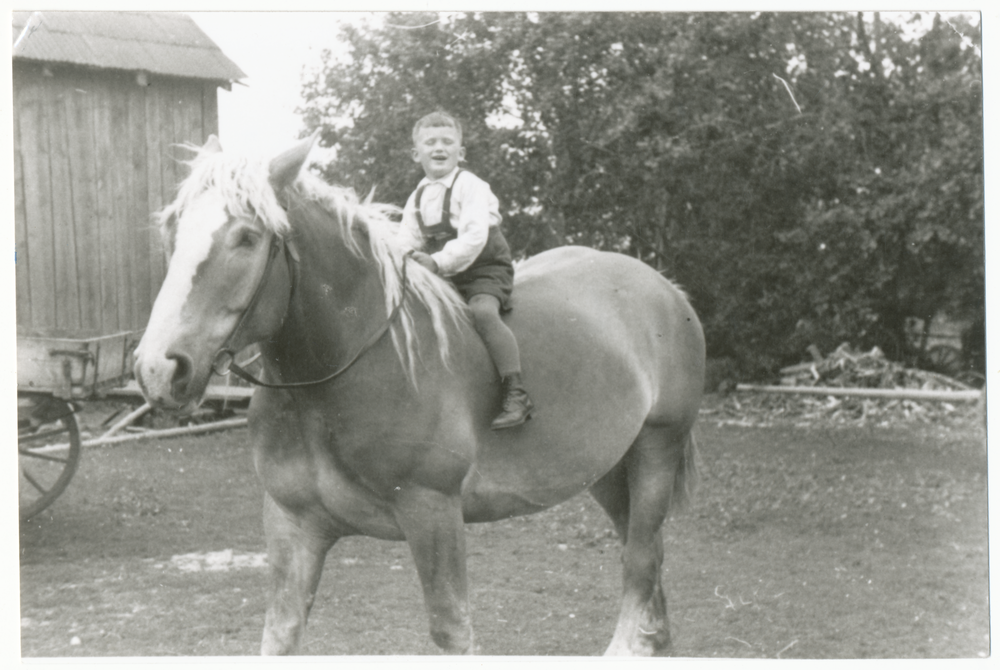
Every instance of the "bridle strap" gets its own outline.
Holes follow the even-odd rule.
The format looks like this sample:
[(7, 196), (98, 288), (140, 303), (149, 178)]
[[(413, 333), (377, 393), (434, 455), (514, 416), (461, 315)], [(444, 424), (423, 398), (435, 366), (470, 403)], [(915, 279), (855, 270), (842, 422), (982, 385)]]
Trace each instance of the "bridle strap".
[[(269, 383), (258, 379), (234, 362), (230, 362), (229, 369), (242, 379), (252, 384), (268, 388), (284, 389), (317, 386), (331, 381), (342, 375), (385, 335), (391, 326), (402, 306), (406, 295), (407, 283), (406, 261), (410, 254), (403, 256), (402, 270), (400, 274), (402, 290), (399, 300), (379, 329), (374, 332), (348, 362), (332, 373), (320, 379), (306, 381), (282, 383)], [(233, 352), (226, 347), (217, 354), (216, 358), (223, 353), (233, 356)], [(248, 310), (253, 307), (253, 299)], [(242, 317), (237, 329), (242, 324)], [(259, 286), (256, 295), (261, 291)]]
[[(287, 248), (282, 237), (272, 232), (268, 255), (263, 272), (248, 305), (244, 310), (236, 326), (227, 339), (223, 346), (223, 351), (231, 351), (230, 347), (244, 326), (246, 321), (259, 301), (267, 282), (274, 261), (280, 251)], [(294, 272), (289, 263), (289, 271), (294, 280)]]

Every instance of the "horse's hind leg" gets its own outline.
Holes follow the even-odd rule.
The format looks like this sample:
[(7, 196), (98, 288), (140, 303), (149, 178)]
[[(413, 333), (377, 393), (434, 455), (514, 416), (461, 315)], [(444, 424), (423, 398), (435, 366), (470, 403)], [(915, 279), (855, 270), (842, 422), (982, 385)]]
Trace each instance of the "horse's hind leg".
[(267, 543), (267, 552), (271, 575), (270, 590), (261, 650), (264, 655), (290, 654), (296, 652), (317, 590), (326, 554), (336, 539), (322, 533), (309, 530), (309, 524), (300, 519), (297, 524), (266, 495), (264, 521)]
[(646, 425), (619, 465), (592, 489), (594, 495), (610, 514), (623, 541), (623, 599), (616, 630), (605, 655), (651, 655), (665, 651), (670, 643), (670, 630), (661, 578), (663, 547), (661, 528), (671, 503), (683, 496), (684, 476), (690, 465), (690, 434), (677, 435), (676, 429)]
[(625, 461), (624, 457), (617, 465), (594, 484), (590, 487), (590, 492), (595, 499), (603, 508), (613, 522), (620, 541), (625, 544), (628, 534), (629, 506), (629, 499), (628, 482)]

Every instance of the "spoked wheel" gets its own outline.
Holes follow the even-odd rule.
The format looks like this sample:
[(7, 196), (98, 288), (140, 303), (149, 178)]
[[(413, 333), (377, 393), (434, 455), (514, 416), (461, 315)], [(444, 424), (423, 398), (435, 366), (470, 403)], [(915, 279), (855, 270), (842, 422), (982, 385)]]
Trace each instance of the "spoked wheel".
[(45, 509), (66, 489), (77, 468), (81, 451), (81, 445), (78, 426), (72, 405), (64, 400), (48, 397), (19, 399), (18, 405), (19, 505), (20, 520), (25, 520)]
[(932, 371), (954, 377), (962, 372), (964, 368), (962, 354), (960, 350), (954, 347), (946, 345), (936, 345), (928, 350), (925, 355), (925, 364), (926, 368)]

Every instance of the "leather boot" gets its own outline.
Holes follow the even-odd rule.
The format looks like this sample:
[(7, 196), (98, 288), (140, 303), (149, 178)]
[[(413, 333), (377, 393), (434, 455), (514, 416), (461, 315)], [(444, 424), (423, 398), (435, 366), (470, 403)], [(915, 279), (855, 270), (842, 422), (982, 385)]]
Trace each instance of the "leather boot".
[(534, 406), (522, 384), (520, 373), (514, 373), (502, 378), (502, 390), (503, 394), (502, 411), (492, 422), (491, 429), (496, 430), (509, 428), (521, 425), (531, 418), (531, 412)]

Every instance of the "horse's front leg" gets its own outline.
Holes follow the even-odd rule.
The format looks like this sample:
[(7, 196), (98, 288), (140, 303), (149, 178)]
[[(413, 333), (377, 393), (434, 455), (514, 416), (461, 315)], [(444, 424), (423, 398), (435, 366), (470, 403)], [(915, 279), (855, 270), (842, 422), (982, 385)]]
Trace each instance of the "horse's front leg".
[(274, 502), (270, 495), (266, 495), (264, 521), (271, 580), (268, 605), (261, 649), (263, 655), (291, 654), (296, 652), (317, 590), (325, 557), (337, 538), (310, 527), (305, 519), (294, 520)]
[(460, 495), (448, 495), (423, 487), (408, 487), (398, 493), (394, 505), (396, 520), (403, 532), (410, 547), (422, 585), (430, 623), (431, 636), (438, 646), (450, 653), (469, 654), (474, 653), (473, 636), (469, 613), (464, 528)]

